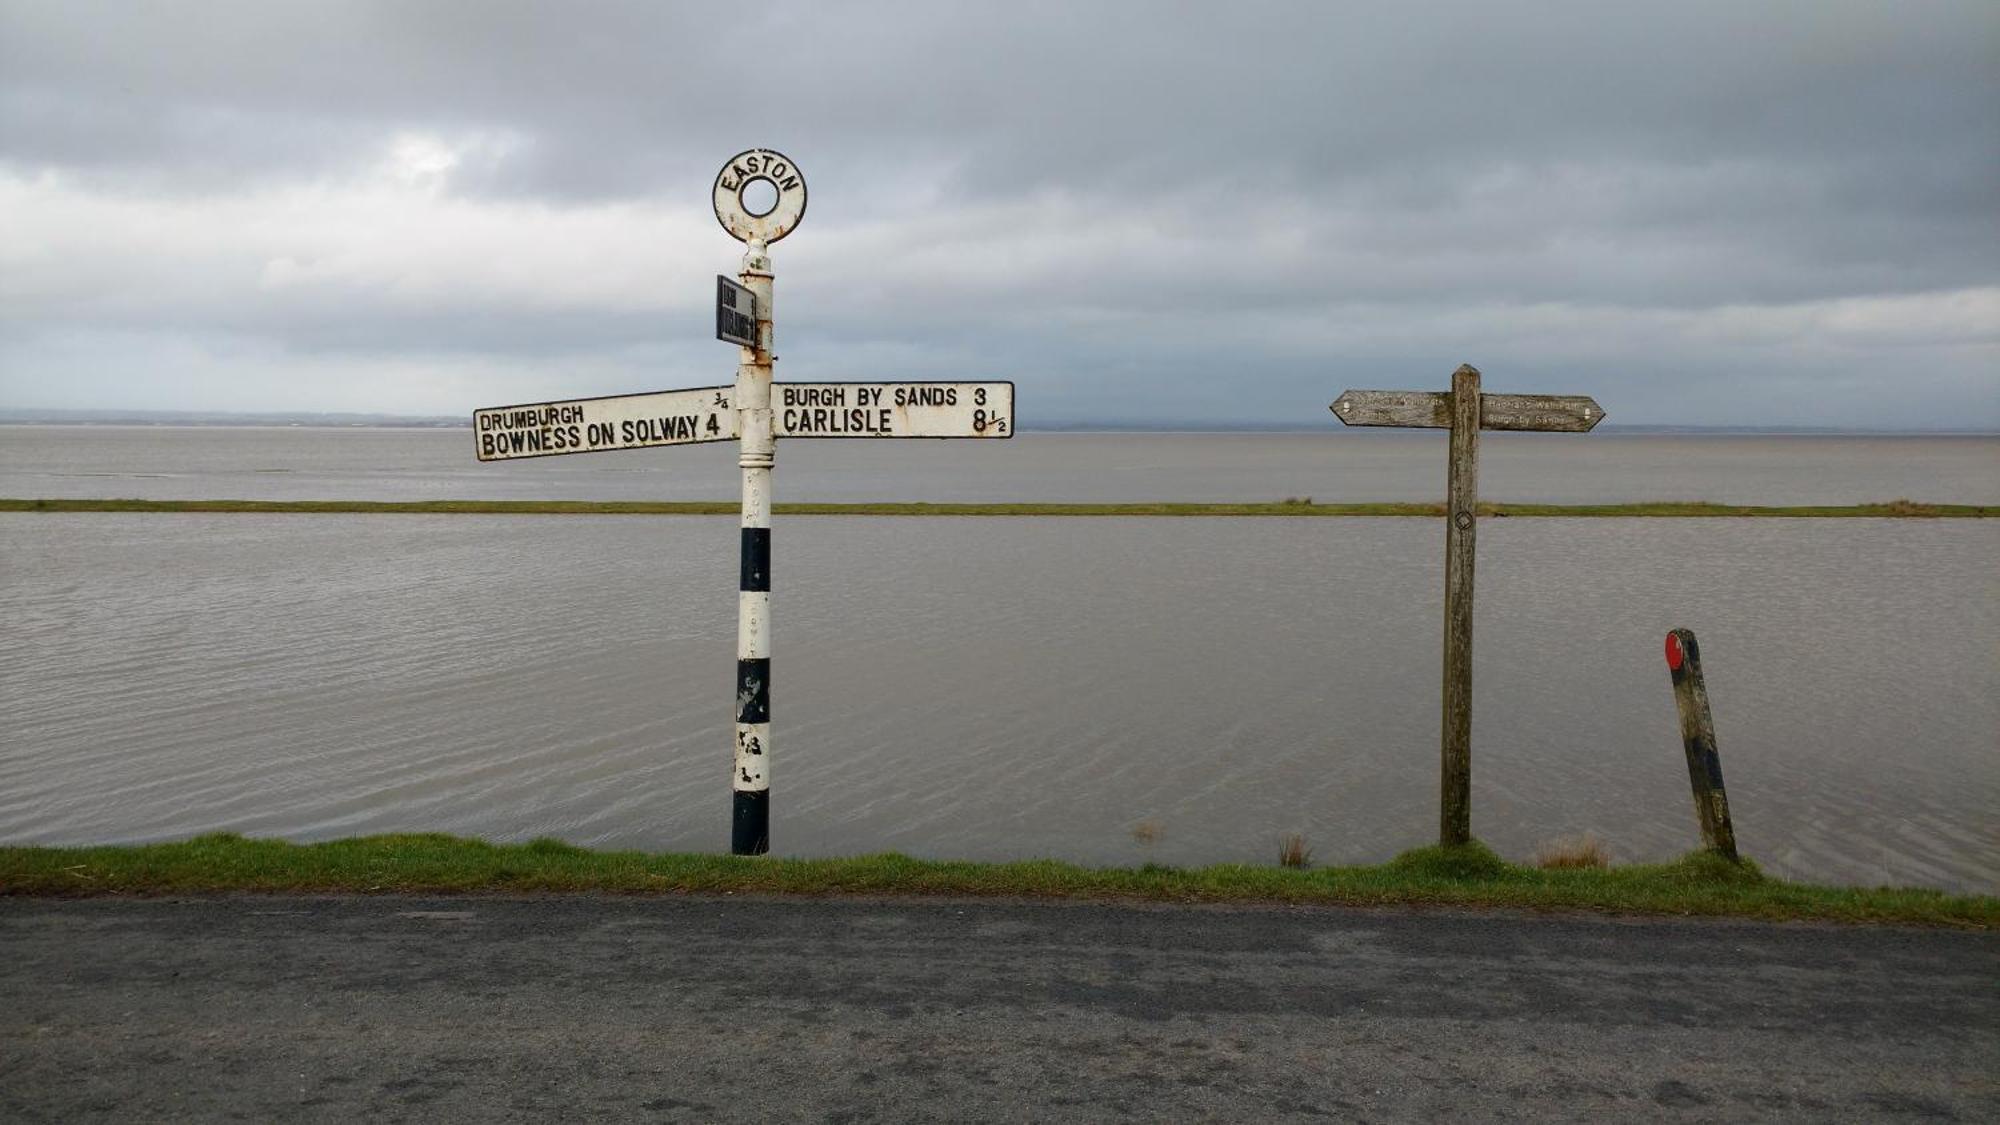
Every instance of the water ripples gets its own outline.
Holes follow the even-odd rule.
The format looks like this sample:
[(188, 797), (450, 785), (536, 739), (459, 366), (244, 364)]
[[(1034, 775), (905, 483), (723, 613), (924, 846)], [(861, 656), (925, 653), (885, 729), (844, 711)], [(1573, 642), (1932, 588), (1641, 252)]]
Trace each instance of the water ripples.
[[(452, 831), (508, 840), (548, 834), (595, 846), (717, 850), (726, 838), (737, 533), (732, 520), (707, 518), (32, 515), (0, 515), (0, 704), (0, 840), (58, 843), (159, 839), (223, 829), (307, 839), (388, 830)], [(1052, 855), (1088, 862), (1272, 862), (1280, 832), (1303, 830), (1321, 862), (1377, 860), (1428, 839), (1435, 821), (1440, 533), (1429, 520), (838, 519), (789, 520), (776, 538), (774, 832), (780, 852), (840, 855), (889, 849), (974, 859)], [(1745, 849), (1788, 876), (1992, 890), (2000, 878), (1998, 733), (2000, 728), (1998, 529), (1982, 521), (1515, 520), (1482, 528), (1475, 712), (1475, 831), (1509, 855), (1524, 856), (1548, 836), (1595, 829), (1621, 861), (1663, 859), (1693, 846), (1693, 824), (1659, 638), (1677, 624), (1702, 636), (1728, 783)]]

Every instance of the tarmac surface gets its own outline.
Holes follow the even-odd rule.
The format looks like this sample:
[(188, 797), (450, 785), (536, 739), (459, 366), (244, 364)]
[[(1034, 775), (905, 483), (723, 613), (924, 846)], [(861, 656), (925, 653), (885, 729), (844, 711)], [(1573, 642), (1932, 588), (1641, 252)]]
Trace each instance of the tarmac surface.
[(1431, 911), (1182, 907), (981, 901), (634, 897), (238, 897), (166, 900), (0, 900), (0, 1118), (8, 1121), (215, 1120), (1049, 1120), (2000, 1119), (2000, 939), (1994, 933)]

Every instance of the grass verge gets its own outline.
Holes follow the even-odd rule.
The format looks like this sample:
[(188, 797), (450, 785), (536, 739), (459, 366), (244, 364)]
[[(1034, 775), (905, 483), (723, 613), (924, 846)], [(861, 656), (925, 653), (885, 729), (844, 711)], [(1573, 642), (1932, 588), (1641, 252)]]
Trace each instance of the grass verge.
[[(612, 515), (736, 515), (739, 507), (735, 502), (574, 501), (552, 500), (487, 501), (477, 500), (393, 501), (54, 499), (0, 499), (0, 512), (481, 514)], [(774, 510), (781, 515), (946, 516), (1342, 516), (1442, 517), (1442, 503), (1319, 503), (1296, 499), (1261, 503), (778, 503)], [(1916, 503), (1905, 499), (1876, 503), (1840, 506), (1752, 506), (1691, 502), (1571, 505), (1481, 503), (1479, 513), (1491, 517), (1633, 517), (1986, 518), (2000, 516), (2000, 506)]]
[(1054, 861), (987, 863), (919, 860), (897, 854), (835, 859), (744, 858), (718, 855), (591, 851), (548, 839), (507, 846), (437, 834), (371, 836), (308, 845), (215, 833), (179, 842), (134, 846), (0, 848), (0, 895), (86, 896), (203, 893), (461, 893), (592, 892), (641, 894), (736, 893), (817, 895), (996, 896), (1193, 903), (1265, 903), (1373, 906), (1429, 905), (1931, 925), (1983, 929), (2000, 926), (2000, 899), (1919, 889), (1822, 887), (1765, 878), (1755, 867), (1699, 852), (1669, 864), (1596, 869), (1540, 870), (1507, 863), (1482, 846), (1416, 849), (1384, 865), (1306, 869), (1250, 866), (1090, 868)]

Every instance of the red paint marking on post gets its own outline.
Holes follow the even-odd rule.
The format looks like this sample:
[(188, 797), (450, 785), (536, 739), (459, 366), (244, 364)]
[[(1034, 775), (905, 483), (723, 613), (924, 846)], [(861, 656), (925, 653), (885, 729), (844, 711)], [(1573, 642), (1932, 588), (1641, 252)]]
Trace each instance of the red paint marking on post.
[(1676, 634), (1670, 632), (1665, 638), (1665, 656), (1671, 670), (1677, 670), (1683, 665), (1684, 657), (1681, 645)]

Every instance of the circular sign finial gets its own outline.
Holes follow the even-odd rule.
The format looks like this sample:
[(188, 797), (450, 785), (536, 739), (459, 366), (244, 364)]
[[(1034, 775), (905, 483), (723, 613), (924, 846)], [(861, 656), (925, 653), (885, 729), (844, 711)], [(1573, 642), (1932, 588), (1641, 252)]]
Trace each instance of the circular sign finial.
[[(807, 192), (802, 174), (788, 158), (772, 150), (758, 148), (745, 151), (730, 159), (719, 172), (713, 188), (714, 211), (720, 223), (733, 237), (745, 242), (775, 243), (795, 229), (806, 210)], [(776, 201), (761, 211), (753, 211), (744, 199), (746, 190), (759, 183), (770, 185)]]

